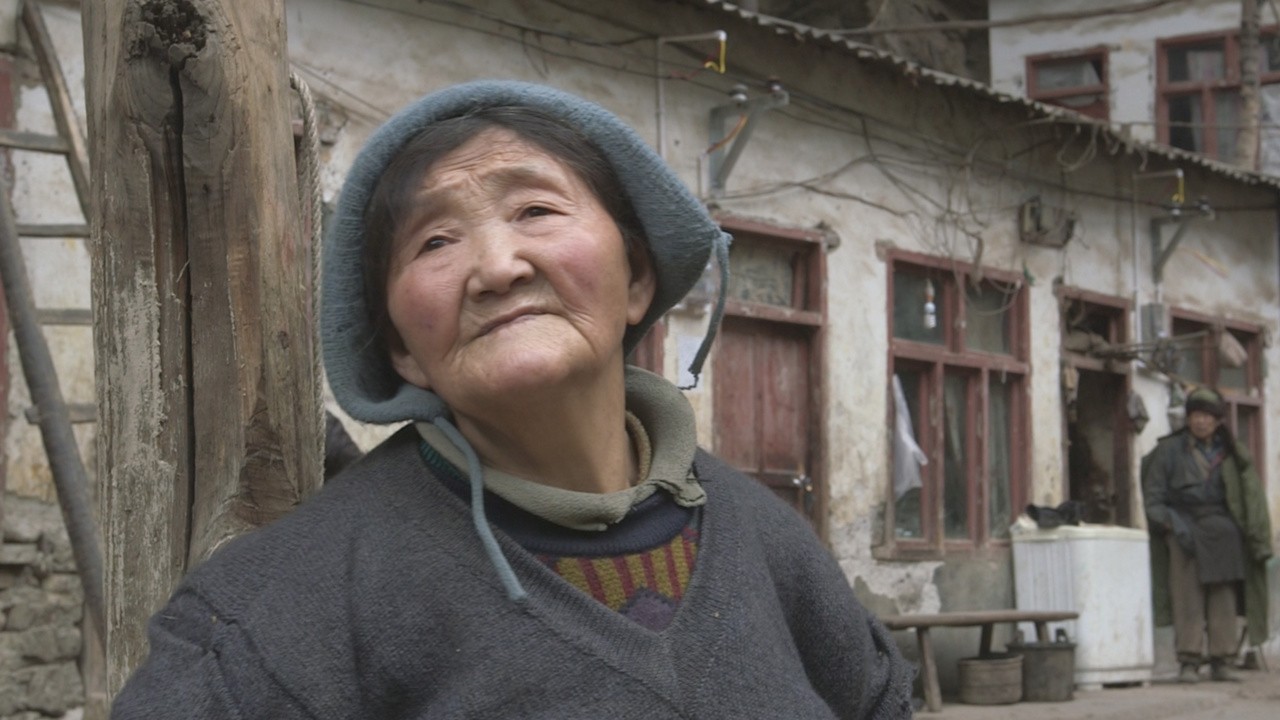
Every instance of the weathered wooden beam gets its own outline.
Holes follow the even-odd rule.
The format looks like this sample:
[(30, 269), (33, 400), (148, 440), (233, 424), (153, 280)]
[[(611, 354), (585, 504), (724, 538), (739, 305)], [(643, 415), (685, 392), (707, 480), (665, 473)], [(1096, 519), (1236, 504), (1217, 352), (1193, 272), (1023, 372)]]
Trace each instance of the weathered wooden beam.
[(91, 326), (93, 321), (92, 310), (84, 308), (36, 308), (35, 317), (40, 324), (47, 325), (74, 326)]
[(54, 153), (67, 153), (69, 148), (68, 143), (59, 136), (4, 129), (0, 129), (0, 146), (20, 150)]
[(36, 238), (88, 238), (90, 233), (88, 225), (84, 224), (28, 224), (18, 223), (17, 228), (18, 236)]
[[(96, 405), (89, 403), (66, 403), (66, 410), (71, 424), (89, 424), (97, 421), (97, 412)], [(42, 418), (39, 408), (35, 406), (31, 406), (24, 409), (24, 417), (27, 422), (34, 425), (40, 423)]]
[(227, 539), (283, 515), (320, 483), (322, 475), (322, 416), (309, 315), (310, 249), (301, 228), (290, 119), (283, 0), (104, 0), (83, 5), (93, 198), (91, 218), (99, 438), (98, 461), (106, 544), (108, 687), (113, 694), (146, 653), (145, 620), (161, 606), (183, 574)]

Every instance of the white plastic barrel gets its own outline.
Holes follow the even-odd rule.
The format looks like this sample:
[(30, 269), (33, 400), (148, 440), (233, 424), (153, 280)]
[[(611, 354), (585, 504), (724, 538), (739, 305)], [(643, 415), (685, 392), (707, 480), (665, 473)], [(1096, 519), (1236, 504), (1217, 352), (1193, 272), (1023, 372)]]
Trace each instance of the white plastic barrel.
[[(1107, 684), (1151, 681), (1154, 665), (1154, 650), (1148, 539), (1144, 530), (1104, 525), (1081, 525), (1044, 529), (1015, 526), (1012, 531), (1016, 607), (1028, 610), (1074, 610), (1080, 614), (1078, 621), (1055, 623), (1050, 627), (1063, 627), (1075, 644), (1075, 685), (1086, 688)], [(1028, 624), (1022, 629), (1028, 640), (1034, 639), (1034, 628)]]

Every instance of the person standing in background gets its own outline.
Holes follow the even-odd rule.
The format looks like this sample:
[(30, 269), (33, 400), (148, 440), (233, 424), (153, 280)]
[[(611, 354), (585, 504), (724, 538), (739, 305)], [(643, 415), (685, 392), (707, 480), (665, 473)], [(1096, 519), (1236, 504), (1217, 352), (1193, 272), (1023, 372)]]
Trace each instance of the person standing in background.
[(1220, 393), (1202, 386), (1187, 396), (1185, 427), (1160, 439), (1155, 449), (1142, 459), (1141, 470), (1145, 509), (1151, 534), (1152, 584), (1156, 626), (1174, 625), (1175, 647), (1180, 665), (1179, 682), (1193, 683), (1199, 681), (1199, 669), (1207, 656), (1214, 681), (1238, 681), (1230, 666), (1237, 652), (1237, 614), (1245, 614), (1252, 645), (1267, 638), (1267, 581), (1264, 564), (1272, 554), (1271, 527), (1264, 493), (1249, 453), (1222, 422), (1227, 408)]

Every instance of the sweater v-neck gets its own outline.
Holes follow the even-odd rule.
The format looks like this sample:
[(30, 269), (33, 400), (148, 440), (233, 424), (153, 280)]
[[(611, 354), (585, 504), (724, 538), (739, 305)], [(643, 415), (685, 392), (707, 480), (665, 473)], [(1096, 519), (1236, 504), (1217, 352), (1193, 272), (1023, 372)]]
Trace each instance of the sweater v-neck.
[[(736, 522), (738, 511), (731, 495), (721, 493), (717, 484), (702, 477), (708, 500), (702, 510), (698, 559), (683, 598), (669, 626), (656, 632), (605, 606), (555, 573), (501, 529), (494, 528), (499, 544), (529, 595), (521, 601), (511, 601), (564, 643), (641, 682), (677, 708), (682, 689), (701, 685), (724, 638), (736, 624), (739, 602), (725, 578), (740, 577), (741, 549), (736, 534), (723, 532), (723, 528)], [(475, 537), (466, 503), (434, 476), (424, 484), (434, 497), (428, 501), (455, 509), (448, 516), (453, 527), (438, 529), (441, 535)], [(481, 563), (483, 555), (478, 538), (472, 547), (476, 563)], [(413, 451), (414, 443), (406, 441), (401, 449), (424, 466)], [(494, 577), (494, 590), (500, 591)]]

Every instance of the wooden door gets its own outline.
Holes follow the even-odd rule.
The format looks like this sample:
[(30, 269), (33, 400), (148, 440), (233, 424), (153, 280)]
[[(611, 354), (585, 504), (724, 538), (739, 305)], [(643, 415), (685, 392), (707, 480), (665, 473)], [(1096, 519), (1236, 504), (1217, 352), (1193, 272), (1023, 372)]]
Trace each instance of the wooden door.
[(763, 482), (816, 525), (818, 504), (814, 475), (817, 469), (813, 423), (810, 328), (727, 316), (721, 328), (714, 370), (714, 441), (717, 454), (735, 467)]

